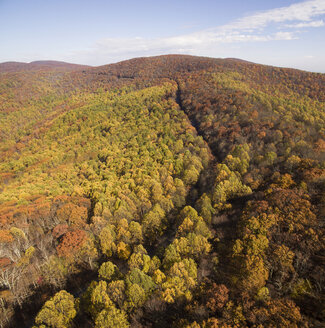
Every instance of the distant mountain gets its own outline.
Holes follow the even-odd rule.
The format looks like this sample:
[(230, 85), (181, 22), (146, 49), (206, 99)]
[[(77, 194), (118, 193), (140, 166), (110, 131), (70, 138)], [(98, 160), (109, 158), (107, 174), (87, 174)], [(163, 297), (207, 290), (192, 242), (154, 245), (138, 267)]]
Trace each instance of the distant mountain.
[(325, 322), (325, 75), (252, 63), (237, 59), (222, 59), (177, 55), (137, 58), (113, 64), (93, 67), (51, 61), (0, 64), (0, 327), (173, 327), (178, 328), (323, 327)]
[(28, 63), (18, 62), (8, 62), (0, 63), (0, 73), (3, 72), (16, 72), (21, 71), (40, 70), (63, 69), (67, 71), (82, 69), (90, 66), (73, 64), (59, 61), (43, 60), (45, 61), (36, 61)]

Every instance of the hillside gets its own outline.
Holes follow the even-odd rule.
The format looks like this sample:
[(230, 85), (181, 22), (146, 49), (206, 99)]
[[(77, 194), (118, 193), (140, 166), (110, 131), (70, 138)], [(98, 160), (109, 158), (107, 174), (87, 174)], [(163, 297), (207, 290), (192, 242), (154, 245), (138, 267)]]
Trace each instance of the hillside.
[(38, 70), (61, 70), (72, 71), (89, 67), (89, 66), (73, 64), (64, 62), (47, 60), (48, 61), (36, 61), (28, 63), (18, 62), (8, 62), (0, 63), (0, 73), (9, 72), (31, 71)]
[(224, 327), (322, 327), (325, 323), (325, 233), (325, 74), (259, 65), (235, 59), (222, 59), (177, 55), (133, 59), (110, 65), (91, 67), (56, 62), (0, 63), (0, 327)]

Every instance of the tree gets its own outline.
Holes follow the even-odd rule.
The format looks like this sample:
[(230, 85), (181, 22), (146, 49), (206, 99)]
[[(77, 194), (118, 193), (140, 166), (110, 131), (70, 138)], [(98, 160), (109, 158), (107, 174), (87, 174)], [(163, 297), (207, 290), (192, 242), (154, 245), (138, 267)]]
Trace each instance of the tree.
[(158, 269), (154, 271), (153, 277), (153, 281), (157, 284), (159, 285), (163, 283), (164, 280), (165, 282), (166, 277), (164, 273), (159, 269)]
[(199, 177), (200, 173), (195, 167), (194, 165), (190, 165), (184, 172), (183, 177), (183, 182), (184, 180), (185, 184), (189, 184), (188, 185), (196, 183)]
[(177, 233), (177, 237), (185, 236), (189, 234), (190, 233), (194, 233), (198, 235), (202, 236), (206, 238), (211, 238), (211, 234), (210, 230), (207, 225), (204, 221), (202, 217), (197, 216), (195, 219), (188, 217), (185, 218), (182, 223), (178, 228)]
[(209, 297), (207, 303), (207, 307), (213, 312), (217, 312), (215, 311), (220, 310), (224, 307), (228, 300), (228, 295), (229, 291), (227, 287), (224, 284), (218, 285), (214, 283), (213, 284), (209, 291)]
[(127, 244), (129, 243), (131, 238), (131, 234), (129, 230), (129, 225), (127, 220), (126, 219), (122, 219), (118, 221), (118, 224), (116, 230), (116, 239)]
[(112, 301), (119, 305), (120, 309), (121, 308), (125, 299), (125, 284), (124, 280), (117, 280), (109, 283), (107, 287), (107, 292), (109, 296)]
[(155, 288), (155, 284), (150, 276), (147, 275), (143, 272), (137, 268), (131, 270), (130, 273), (129, 273), (126, 278), (126, 282), (128, 286), (128, 288), (134, 284), (136, 284), (141, 287), (142, 287), (146, 294), (147, 295)]
[(181, 211), (179, 217), (180, 222), (182, 222), (185, 218), (189, 218), (192, 222), (196, 222), (198, 218), (198, 214), (196, 210), (193, 207), (189, 206), (185, 206)]
[(131, 253), (131, 250), (130, 246), (122, 241), (118, 243), (117, 248), (117, 254), (120, 259), (122, 259), (127, 260), (129, 257)]
[(128, 298), (128, 303), (131, 308), (135, 307), (139, 307), (143, 305), (146, 299), (146, 295), (144, 289), (137, 284), (133, 284), (128, 288), (127, 292)]
[(103, 310), (108, 308), (113, 305), (113, 303), (108, 294), (107, 289), (107, 281), (92, 281), (91, 283), (82, 297), (82, 305), (84, 310), (91, 315), (94, 320), (99, 313)]
[(53, 295), (55, 296), (46, 302), (36, 317), (35, 321), (38, 327), (44, 327), (63, 328), (70, 327), (72, 321), (77, 314), (78, 304), (75, 300), (73, 296), (64, 290), (63, 290)]
[(162, 284), (162, 298), (168, 303), (174, 303), (178, 298), (185, 297), (185, 299), (190, 300), (192, 299), (192, 295), (191, 290), (196, 286), (197, 272), (197, 267), (195, 262), (191, 259), (187, 259), (176, 263), (171, 267), (167, 276), (167, 280)]
[(125, 312), (118, 309), (114, 306), (112, 306), (100, 312), (95, 321), (95, 328), (126, 328), (130, 327)]
[(78, 229), (79, 230), (71, 231), (67, 232), (63, 237), (61, 242), (60, 243), (57, 248), (57, 252), (60, 258), (61, 257), (71, 257), (75, 256), (78, 251), (82, 247), (85, 242), (87, 238), (85, 231)]
[(116, 236), (114, 229), (114, 226), (113, 226), (109, 224), (101, 230), (99, 237), (102, 251), (107, 257), (111, 257), (116, 250), (115, 238)]
[(181, 251), (185, 256), (187, 250), (187, 255), (193, 256), (194, 258), (199, 259), (199, 257), (203, 255), (207, 255), (210, 251), (211, 249), (211, 245), (208, 241), (207, 238), (201, 235), (198, 235), (194, 233), (189, 233), (186, 237), (187, 244), (187, 248), (184, 253)]
[(146, 249), (141, 245), (139, 245), (135, 247), (134, 252), (130, 257), (128, 261), (129, 268), (132, 270), (132, 269), (137, 268), (147, 274), (152, 274), (155, 270), (159, 268), (160, 264), (160, 260), (156, 255), (152, 258), (148, 255)]
[(179, 208), (183, 206), (185, 203), (185, 198), (187, 193), (186, 188), (182, 180), (175, 177), (174, 182), (176, 190), (173, 196), (173, 202), (175, 206), (175, 207)]
[(302, 327), (307, 327), (309, 326), (305, 321), (301, 314), (299, 309), (292, 300), (279, 299), (275, 299), (266, 302), (265, 307), (258, 309), (254, 310), (254, 315), (256, 318), (256, 324), (261, 326), (268, 327), (277, 327), (282, 328), (291, 327), (295, 328)]
[(101, 309), (106, 308), (107, 308), (112, 305), (112, 302), (109, 297), (107, 293), (107, 283), (104, 281), (99, 281), (93, 290), (91, 294), (91, 300), (92, 306), (97, 310), (95, 311), (100, 312)]
[(212, 215), (215, 214), (215, 211), (212, 205), (210, 197), (205, 193), (198, 199), (197, 203), (196, 201), (196, 206), (198, 209), (199, 213), (204, 219), (206, 223), (211, 224)]
[(131, 221), (129, 225), (129, 230), (131, 235), (131, 239), (130, 240), (132, 244), (136, 244), (140, 243), (140, 245), (143, 241), (143, 238), (141, 225), (137, 222), (135, 221)]
[(104, 279), (108, 281), (112, 280), (115, 275), (116, 275), (117, 271), (117, 267), (112, 262), (108, 261), (109, 262), (104, 262), (100, 267), (98, 271), (99, 278)]
[(165, 214), (165, 213), (159, 204), (156, 204), (149, 213), (145, 215), (142, 225), (145, 236), (152, 242), (159, 236), (160, 236), (162, 229), (162, 219), (164, 218)]

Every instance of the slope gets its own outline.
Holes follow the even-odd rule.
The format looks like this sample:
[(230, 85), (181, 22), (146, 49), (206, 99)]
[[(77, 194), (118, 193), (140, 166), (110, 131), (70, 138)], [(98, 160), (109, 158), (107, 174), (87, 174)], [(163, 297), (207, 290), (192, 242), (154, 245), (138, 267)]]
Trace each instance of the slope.
[(71, 71), (76, 70), (83, 69), (90, 66), (84, 65), (80, 65), (63, 62), (59, 61), (44, 60), (42, 61), (36, 61), (28, 63), (18, 62), (8, 62), (0, 63), (0, 73), (13, 72), (27, 71), (44, 70), (62, 70)]
[[(69, 72), (35, 71), (2, 74), (2, 118), (0, 215), (1, 221), (3, 325), (24, 320), (39, 309), (41, 297), (46, 299), (63, 287), (74, 295), (56, 294), (51, 302), (65, 296), (74, 312), (62, 319), (68, 325), (106, 327), (112, 316), (117, 316), (124, 325), (165, 327), (166, 323), (176, 327), (255, 327), (321, 326), (324, 320), (323, 262), (324, 258), (324, 123), (325, 75), (265, 66), (232, 59), (225, 60), (190, 56), (171, 55), (136, 59), (115, 64)], [(56, 317), (55, 307), (48, 313), (45, 306), (36, 317), (36, 325), (47, 324)], [(14, 123), (17, 117), (25, 117), (19, 126)], [(74, 298), (80, 297), (81, 306), (76, 308)]]

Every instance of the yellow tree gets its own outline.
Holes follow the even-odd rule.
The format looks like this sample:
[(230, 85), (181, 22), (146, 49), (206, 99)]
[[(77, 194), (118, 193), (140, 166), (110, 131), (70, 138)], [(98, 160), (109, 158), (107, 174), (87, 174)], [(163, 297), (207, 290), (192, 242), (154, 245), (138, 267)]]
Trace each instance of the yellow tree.
[(33, 327), (44, 327), (63, 328), (70, 327), (73, 320), (77, 313), (78, 305), (73, 296), (64, 290), (62, 290), (53, 296), (50, 300), (46, 302), (36, 317), (35, 322), (38, 325)]

